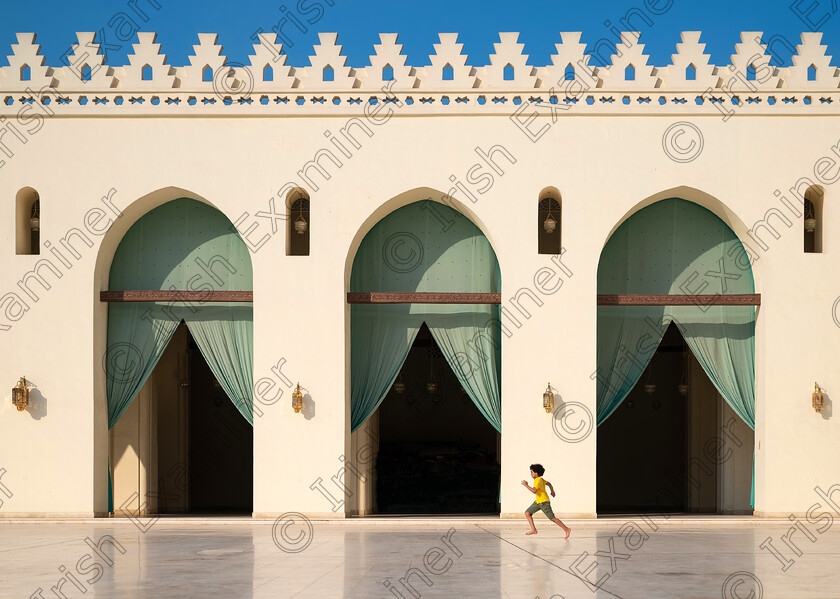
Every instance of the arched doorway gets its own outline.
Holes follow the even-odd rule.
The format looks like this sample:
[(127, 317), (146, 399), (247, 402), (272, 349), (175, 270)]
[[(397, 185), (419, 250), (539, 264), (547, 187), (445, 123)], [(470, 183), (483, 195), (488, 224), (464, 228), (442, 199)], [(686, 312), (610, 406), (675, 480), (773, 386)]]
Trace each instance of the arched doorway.
[(110, 267), (108, 290), (101, 295), (108, 303), (107, 346), (103, 363), (106, 381), (110, 454), (109, 479), (109, 510), (120, 516), (142, 513), (251, 512), (253, 479), (252, 403), (253, 349), (252, 272), (249, 251), (227, 218), (212, 206), (187, 197), (159, 205), (137, 220), (122, 237)]
[(755, 417), (755, 285), (749, 257), (735, 233), (717, 215), (698, 205), (677, 197), (653, 202), (632, 215), (618, 227), (603, 249), (598, 267), (597, 396), (598, 442), (597, 513), (651, 511), (672, 512), (750, 512), (754, 501), (753, 452)]
[(382, 218), (364, 237), (354, 258), (349, 286), (351, 351), (351, 441), (354, 445), (374, 441), (367, 472), (360, 475), (370, 482), (355, 495), (357, 513), (498, 513), (501, 415), (500, 377), (501, 353), (499, 312), (500, 272), (495, 254), (485, 235), (470, 219), (449, 207), (427, 200), (405, 205)]

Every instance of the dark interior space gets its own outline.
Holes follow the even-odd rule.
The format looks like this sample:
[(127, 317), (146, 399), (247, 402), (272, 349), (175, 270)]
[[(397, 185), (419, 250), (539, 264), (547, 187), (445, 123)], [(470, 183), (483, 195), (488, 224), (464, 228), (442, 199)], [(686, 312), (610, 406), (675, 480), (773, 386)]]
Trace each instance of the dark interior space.
[(379, 409), (380, 447), (377, 462), (377, 512), (384, 514), (499, 514), (500, 450), (500, 436), (486, 420), (463, 389), (434, 340), (425, 323), (419, 332), (397, 379)]
[(672, 323), (667, 330), (652, 360), (633, 389), (616, 410), (598, 429), (597, 442), (597, 513), (602, 514), (612, 513), (643, 512), (677, 513), (687, 511), (686, 477), (689, 425), (687, 393), (681, 393), (680, 385), (688, 381), (688, 360), (693, 359), (677, 327)]
[[(184, 440), (186, 459), (162, 471), (160, 476), (168, 480), (168, 492), (178, 497), (178, 509), (168, 509), (165, 500), (160, 503), (161, 513), (175, 512), (197, 514), (251, 514), (253, 503), (253, 427), (247, 422), (219, 384), (193, 338), (187, 330), (185, 369), (182, 374), (180, 398), (185, 402), (186, 414), (179, 425), (183, 430), (174, 430), (175, 423), (158, 423), (158, 434), (175, 435)], [(172, 456), (159, 456), (168, 464), (172, 464)]]

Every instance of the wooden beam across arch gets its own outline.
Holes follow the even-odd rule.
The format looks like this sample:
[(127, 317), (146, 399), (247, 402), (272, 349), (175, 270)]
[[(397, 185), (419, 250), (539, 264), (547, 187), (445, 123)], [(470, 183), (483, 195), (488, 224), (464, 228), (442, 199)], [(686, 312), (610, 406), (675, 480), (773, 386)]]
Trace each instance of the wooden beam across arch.
[[(761, 304), (761, 294), (739, 294), (725, 295), (719, 294), (697, 295), (650, 295), (632, 294), (610, 295), (597, 295), (597, 306), (676, 306), (695, 305), (704, 307), (717, 305), (722, 306), (734, 306), (745, 305), (756, 306)], [(428, 304), (501, 304), (501, 293), (454, 293), (420, 292), (405, 293), (389, 292), (348, 292), (347, 299), (348, 304), (405, 304), (409, 303)]]
[(100, 301), (112, 303), (131, 302), (194, 302), (201, 303), (224, 302), (235, 302), (244, 303), (253, 302), (253, 291), (186, 291), (174, 290), (170, 291), (164, 290), (134, 290), (130, 291), (100, 291)]
[[(632, 294), (597, 295), (597, 306), (685, 306), (694, 305), (706, 307), (711, 306), (761, 306), (761, 294), (654, 295)], [(484, 304), (497, 305), (501, 304), (501, 293), (495, 293), (387, 292), (348, 292), (347, 297), (347, 304)], [(130, 291), (100, 291), (100, 301), (112, 303), (125, 302), (232, 302), (246, 303), (253, 302), (253, 291), (227, 291), (134, 290)]]

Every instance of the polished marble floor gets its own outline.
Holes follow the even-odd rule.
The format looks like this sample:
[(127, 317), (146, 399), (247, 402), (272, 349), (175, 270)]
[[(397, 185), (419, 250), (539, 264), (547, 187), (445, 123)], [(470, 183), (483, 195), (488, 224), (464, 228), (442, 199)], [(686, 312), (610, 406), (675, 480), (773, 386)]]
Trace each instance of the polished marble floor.
[(103, 597), (118, 599), (151, 598), (401, 598), (562, 599), (585, 598), (753, 599), (840, 598), (840, 525), (825, 521), (815, 524), (756, 523), (723, 519), (710, 523), (614, 518), (582, 522), (570, 521), (574, 533), (565, 541), (559, 528), (545, 521), (536, 521), (541, 534), (524, 537), (525, 521), (476, 520), (308, 522), (292, 514), (280, 521), (220, 520), (170, 520), (66, 522), (0, 522), (0, 596), (4, 598)]

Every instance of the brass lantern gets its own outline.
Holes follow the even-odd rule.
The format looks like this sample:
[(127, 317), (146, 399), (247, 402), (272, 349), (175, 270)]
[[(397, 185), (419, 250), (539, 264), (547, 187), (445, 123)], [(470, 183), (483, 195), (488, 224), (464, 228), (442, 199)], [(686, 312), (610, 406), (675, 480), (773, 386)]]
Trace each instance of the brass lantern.
[(546, 390), (543, 394), (543, 407), (547, 413), (552, 413), (554, 406), (554, 394), (551, 387), (550, 382), (549, 382)]
[(824, 406), (824, 393), (817, 383), (815, 381), (815, 389), (812, 395), (812, 406), (814, 410), (818, 413), (820, 413)]
[(398, 394), (403, 394), (405, 391), (405, 384), (402, 380), (401, 372), (400, 372), (396, 381), (393, 386), (394, 391)]
[(303, 211), (304, 199), (299, 199), (299, 217), (295, 221), (294, 225), (295, 229), (298, 234), (302, 235), (306, 232), (308, 228), (308, 224), (302, 213)]
[(546, 219), (543, 224), (543, 227), (547, 234), (552, 234), (555, 230), (557, 225), (557, 221), (553, 218), (549, 208), (549, 213)]
[(649, 395), (652, 395), (656, 389), (656, 385), (654, 381), (652, 371), (651, 362), (646, 369), (648, 370), (647, 379), (644, 388), (645, 392)]
[(17, 384), (12, 391), (12, 402), (16, 407), (18, 411), (23, 411), (29, 403), (29, 389), (26, 384), (26, 379), (23, 377), (19, 379)]
[(806, 200), (805, 205), (805, 214), (804, 227), (806, 232), (810, 233), (814, 233), (816, 229), (817, 222), (815, 217), (814, 204), (810, 201)]
[(33, 204), (31, 209), (30, 224), (30, 230), (33, 232), (40, 232), (40, 203), (37, 199)]
[(303, 395), (301, 391), (299, 383), (298, 383), (292, 395), (292, 406), (295, 413), (299, 413), (303, 406)]

